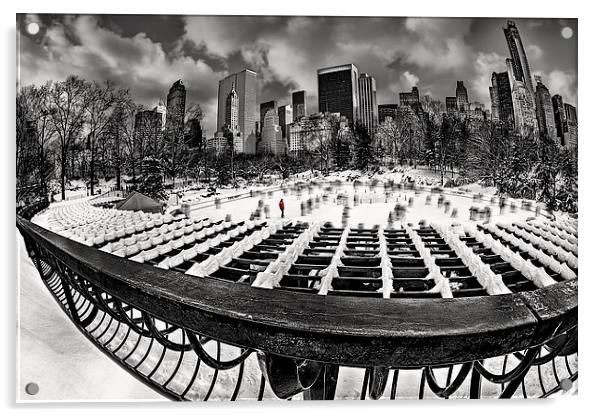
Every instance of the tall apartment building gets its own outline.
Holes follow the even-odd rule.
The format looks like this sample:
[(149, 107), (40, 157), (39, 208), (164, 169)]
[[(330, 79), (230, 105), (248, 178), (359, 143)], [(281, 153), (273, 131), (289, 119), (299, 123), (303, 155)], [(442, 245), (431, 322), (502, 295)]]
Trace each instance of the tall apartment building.
[(491, 117), (493, 121), (498, 121), (500, 120), (499, 113), (499, 98), (498, 94), (497, 89), (492, 86), (489, 87), (489, 91), (491, 106)]
[(577, 114), (575, 106), (565, 103), (564, 102), (564, 107), (566, 116), (567, 132), (567, 146), (572, 147), (576, 147), (578, 139), (577, 118)]
[(565, 108), (562, 96), (557, 94), (552, 97), (552, 103), (554, 115), (554, 119), (556, 127), (556, 131), (558, 140), (561, 146), (567, 146), (566, 134), (568, 130), (567, 125), (567, 120)]
[(276, 100), (272, 100), (260, 104), (260, 115), (259, 124), (260, 128), (259, 132), (263, 132), (264, 120), (266, 113), (271, 110), (277, 112), (278, 106), (278, 101)]
[(286, 142), (282, 135), (282, 132), (279, 123), (279, 118), (277, 112), (270, 108), (265, 114), (263, 127), (261, 131), (261, 144), (263, 153), (277, 155), (282, 155), (286, 153)]
[(552, 140), (557, 140), (556, 123), (555, 124), (554, 111), (551, 96), (547, 87), (544, 85), (540, 76), (535, 76), (536, 84), (535, 96), (536, 102), (536, 112), (539, 129), (539, 131), (548, 135)]
[(376, 91), (376, 83), (375, 78), (366, 73), (362, 73), (358, 80), (359, 110), (359, 121), (368, 131), (371, 135), (375, 135), (378, 122), (378, 109)]
[[(514, 114), (514, 125), (520, 134), (525, 135), (532, 132), (535, 137), (537, 137), (539, 133), (538, 125), (537, 121), (536, 108), (534, 100), (534, 95), (530, 93), (524, 82), (518, 79), (513, 76), (509, 76), (510, 80), (512, 95), (512, 99)], [(508, 73), (512, 75), (512, 59), (507, 59), (506, 62), (508, 69)]]
[(456, 91), (457, 107), (460, 112), (468, 111), (468, 105), (469, 101), (468, 97), (468, 93), (463, 81), (457, 81)]
[(168, 133), (177, 132), (177, 134), (183, 134), (184, 130), (184, 124), (186, 101), (186, 89), (181, 79), (172, 84), (167, 96), (166, 107), (167, 113), (165, 127)]
[(306, 116), (306, 94), (305, 90), (299, 90), (301, 91), (296, 91), (292, 93), (292, 103), (293, 117), (293, 121), (295, 121), (302, 117)]
[(288, 128), (293, 121), (293, 110), (290, 105), (278, 106), (278, 117), (280, 129), (282, 133), (282, 138), (287, 140), (288, 136)]
[(531, 71), (521, 37), (514, 21), (508, 19), (507, 26), (503, 30), (507, 43), (511, 60), (511, 65), (509, 69), (515, 79), (522, 82), (529, 93), (533, 96), (535, 93), (532, 80)]
[(512, 100), (512, 93), (510, 81), (508, 74), (508, 72), (502, 72), (498, 73), (494, 72), (491, 79), (492, 87), (490, 88), (491, 104), (492, 109), (491, 114), (493, 120), (505, 122), (512, 124), (514, 124), (514, 112)]
[(337, 66), (319, 69), (317, 72), (318, 84), (318, 104), (319, 112), (326, 113), (339, 113), (346, 118), (352, 125), (359, 120), (358, 69), (352, 64), (346, 64)]
[(219, 81), (218, 88), (218, 97), (217, 130), (219, 130), (226, 124), (226, 102), (233, 85), (238, 97), (238, 118), (239, 130), (241, 137), (243, 152), (249, 154), (254, 154), (256, 151), (256, 134), (255, 129), (257, 98), (257, 73), (249, 69), (245, 69), (237, 73), (231, 74)]

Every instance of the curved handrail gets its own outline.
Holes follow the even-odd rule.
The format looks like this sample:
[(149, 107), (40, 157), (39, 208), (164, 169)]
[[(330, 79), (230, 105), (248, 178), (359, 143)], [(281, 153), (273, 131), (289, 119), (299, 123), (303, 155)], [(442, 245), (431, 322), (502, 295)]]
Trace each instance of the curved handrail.
[(109, 294), (157, 318), (219, 341), (276, 355), (349, 366), (419, 367), (468, 362), (511, 353), (541, 344), (577, 326), (577, 280), (567, 281), (530, 292), (458, 299), (372, 299), (314, 295), (258, 288), (213, 278), (201, 278), (137, 263), (94, 249), (56, 234), (17, 216), (18, 229), (56, 258), (67, 268)]

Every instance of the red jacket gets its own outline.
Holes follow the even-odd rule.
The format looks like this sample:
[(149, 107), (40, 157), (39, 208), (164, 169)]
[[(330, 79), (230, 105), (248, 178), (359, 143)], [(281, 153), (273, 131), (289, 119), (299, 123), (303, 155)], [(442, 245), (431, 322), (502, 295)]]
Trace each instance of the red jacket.
[(282, 210), (284, 210), (284, 201), (281, 199), (279, 203), (279, 208)]

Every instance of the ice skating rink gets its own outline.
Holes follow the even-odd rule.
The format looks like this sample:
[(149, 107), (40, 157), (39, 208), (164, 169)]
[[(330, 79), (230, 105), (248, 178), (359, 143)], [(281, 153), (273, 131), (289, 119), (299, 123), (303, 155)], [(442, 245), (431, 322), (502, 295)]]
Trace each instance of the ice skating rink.
[[(41, 400), (90, 401), (163, 400), (161, 396), (134, 378), (101, 352), (72, 324), (45, 287), (25, 250), (23, 239), (17, 231), (19, 281), (17, 397), (19, 401)], [(287, 219), (322, 222), (328, 221), (340, 227), (345, 204), (350, 208), (348, 223), (354, 226), (363, 223), (367, 229), (377, 225), (386, 226), (390, 213), (400, 204), (406, 207), (405, 221), (417, 225), (420, 220), (442, 224), (469, 222), (469, 208), (474, 207), (479, 209), (490, 208), (492, 222), (505, 222), (520, 221), (535, 215), (533, 211), (522, 209), (519, 203), (514, 210), (507, 207), (502, 211), (488, 199), (475, 201), (469, 196), (445, 194), (450, 203), (448, 210), (437, 202), (438, 195), (427, 191), (399, 190), (385, 194), (383, 190), (365, 185), (354, 187), (348, 183), (331, 189), (326, 186), (265, 192), (235, 201), (224, 200), (219, 205), (205, 204), (192, 205), (191, 216), (222, 219), (229, 215), (233, 221), (246, 220), (260, 206), (260, 218), (279, 218), (278, 202), (282, 198), (285, 202)], [(335, 397), (339, 399), (359, 398), (364, 369), (341, 368)], [(401, 371), (396, 398), (417, 398), (421, 370)], [(257, 372), (247, 372), (240, 398), (244, 399), (245, 386), (250, 389), (248, 398), (253, 398), (260, 376), (254, 356), (249, 358)], [(27, 395), (24, 388), (30, 381), (39, 385), (39, 392), (34, 396)], [(482, 397), (496, 396), (498, 388), (483, 386)], [(390, 392), (392, 382), (389, 377), (386, 393)], [(468, 391), (461, 388), (458, 394), (468, 396)], [(545, 375), (551, 377), (551, 369), (543, 369)], [(266, 387), (266, 399), (271, 398), (270, 389)], [(224, 392), (223, 399), (229, 399), (229, 392)], [(458, 214), (452, 218), (451, 212), (455, 208)], [(445, 370), (441, 370), (440, 378), (445, 378)], [(577, 357), (570, 364), (577, 367)], [(395, 227), (400, 227), (400, 222), (395, 220)], [(301, 394), (293, 399), (302, 399)]]

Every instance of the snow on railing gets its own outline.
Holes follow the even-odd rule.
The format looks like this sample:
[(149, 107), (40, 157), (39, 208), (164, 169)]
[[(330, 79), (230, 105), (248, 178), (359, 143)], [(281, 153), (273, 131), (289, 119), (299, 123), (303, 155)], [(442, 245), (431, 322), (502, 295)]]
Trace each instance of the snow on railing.
[(406, 230), (412, 241), (412, 242), (418, 251), (429, 271), (427, 278), (433, 279), (435, 283), (434, 287), (428, 291), (434, 293), (439, 292), (443, 298), (453, 298), (453, 296), (448, 278), (442, 275), (440, 268), (436, 263), (435, 257), (431, 254), (430, 250), (426, 247), (419, 234), (413, 229), (407, 225), (405, 225)]
[(560, 261), (568, 264), (571, 268), (576, 269), (578, 268), (578, 260), (576, 255), (577, 251), (577, 245), (571, 243), (565, 239), (542, 230), (525, 223), (515, 223), (515, 227), (512, 231), (523, 238), (535, 243), (540, 247), (545, 248), (548, 253), (551, 253)]
[(500, 275), (493, 272), (490, 266), (484, 263), (479, 256), (472, 251), (459, 237), (452, 229), (452, 227), (444, 228), (437, 224), (432, 224), (433, 228), (439, 233), (450, 247), (460, 258), (480, 284), (486, 291), (490, 295), (506, 294), (511, 292), (505, 285)]
[(273, 261), (267, 266), (265, 270), (258, 273), (256, 278), (253, 282), (251, 286), (272, 289), (278, 287), (283, 275), (287, 273), (295, 262), (300, 254), (308, 247), (310, 242), (317, 234), (321, 227), (319, 223), (315, 223), (305, 230), (286, 248), (284, 252), (279, 255), (277, 259)]
[(519, 248), (519, 250), (527, 252), (532, 257), (536, 259), (545, 266), (549, 268), (554, 272), (560, 274), (563, 279), (572, 279), (576, 277), (576, 274), (570, 269), (566, 263), (561, 263), (541, 250), (536, 248), (531, 244), (522, 239), (517, 237), (513, 234), (507, 232), (498, 227), (491, 224), (483, 225), (485, 229), (515, 246)]
[(388, 255), (387, 242), (384, 232), (384, 228), (380, 227), (378, 231), (379, 243), (380, 244), (378, 257), (380, 255), (381, 263), (380, 262), (381, 271), (382, 287), (377, 291), (382, 292), (384, 298), (390, 298), (390, 294), (394, 291), (393, 286), (393, 275), (392, 264), (390, 256)]
[(543, 268), (534, 266), (531, 261), (523, 258), (518, 254), (488, 234), (486, 234), (471, 225), (467, 225), (463, 228), (467, 234), (473, 237), (480, 243), (492, 250), (493, 253), (500, 256), (504, 261), (509, 263), (513, 268), (517, 270), (528, 279), (532, 281), (537, 287), (541, 288), (556, 283)]
[(318, 272), (318, 276), (322, 277), (319, 289), (318, 294), (322, 295), (326, 295), (330, 289), (332, 291), (332, 281), (334, 278), (339, 276), (338, 269), (339, 266), (343, 266), (341, 259), (346, 249), (346, 244), (347, 238), (350, 232), (350, 227), (348, 224), (343, 231), (338, 245), (333, 256), (330, 264), (325, 268)]

